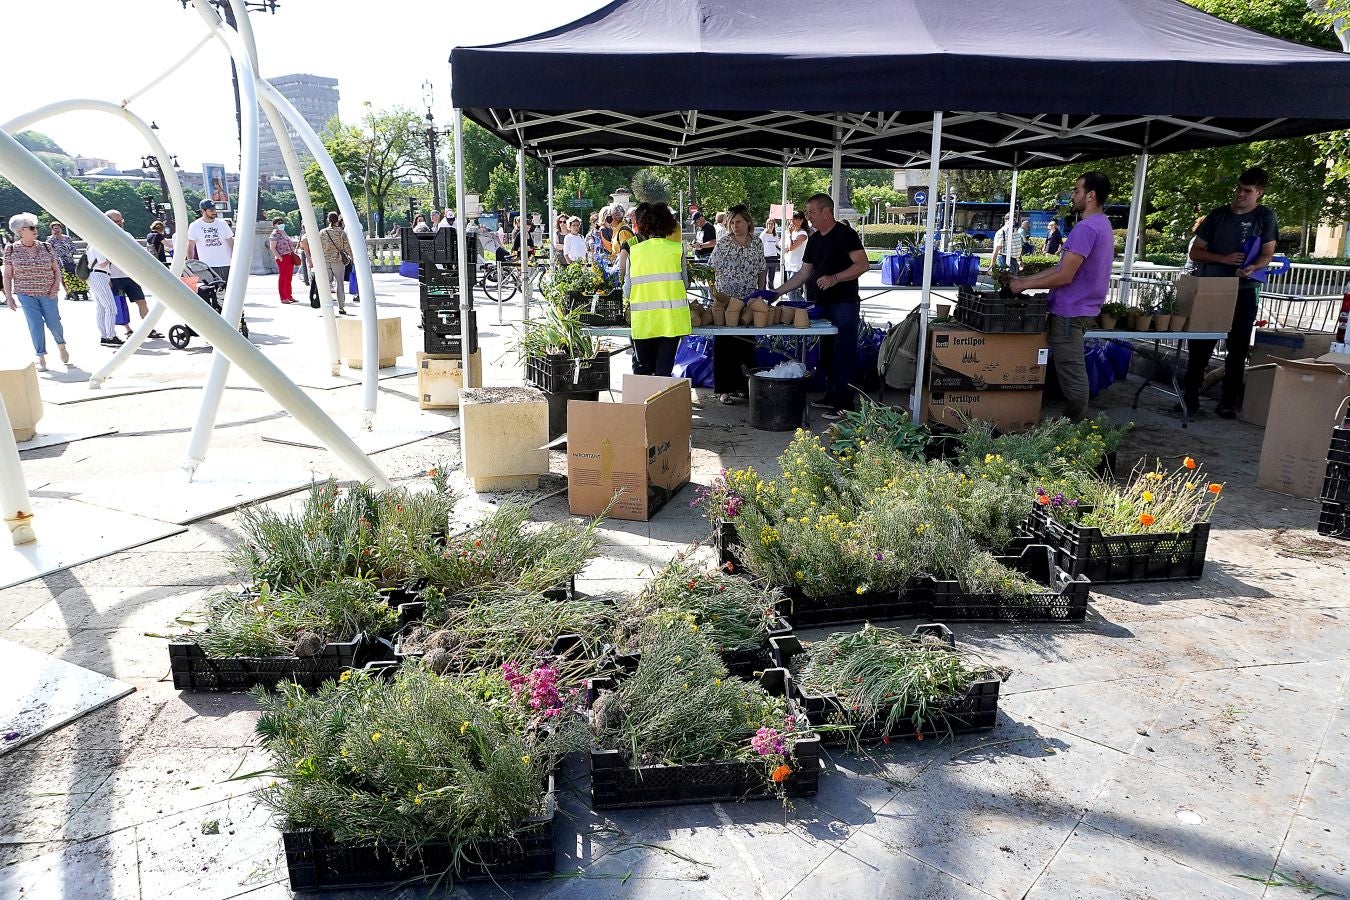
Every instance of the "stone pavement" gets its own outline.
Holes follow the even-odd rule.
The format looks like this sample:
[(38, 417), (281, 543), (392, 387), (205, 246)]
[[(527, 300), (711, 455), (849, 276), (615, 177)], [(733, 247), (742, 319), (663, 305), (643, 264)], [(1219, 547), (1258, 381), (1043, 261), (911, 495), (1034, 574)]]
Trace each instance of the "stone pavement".
[[(1117, 386), (1102, 398), (1113, 418), (1138, 422), (1121, 456), (1194, 454), (1228, 487), (1216, 515), (1205, 578), (1197, 582), (1097, 589), (1087, 622), (1077, 625), (955, 625), (957, 640), (1012, 668), (995, 730), (945, 741), (903, 742), (866, 755), (831, 752), (819, 795), (784, 810), (772, 801), (595, 814), (587, 809), (585, 767), (571, 766), (564, 781), (557, 879), (455, 888), (454, 896), (538, 898), (1124, 897), (1201, 898), (1314, 896), (1318, 889), (1350, 896), (1347, 825), (1350, 821), (1350, 632), (1350, 545), (1315, 537), (1316, 506), (1254, 488), (1260, 429), (1209, 418), (1183, 431), (1156, 397), (1132, 413), (1129, 390)], [(192, 523), (187, 532), (0, 591), (0, 636), (135, 684), (137, 693), (0, 758), (0, 897), (255, 899), (289, 896), (278, 834), (239, 776), (266, 767), (252, 730), (256, 714), (247, 696), (177, 694), (168, 682), (164, 634), (213, 587), (233, 582), (223, 552), (237, 536), (235, 513), (229, 512)], [(111, 424), (118, 433), (22, 454), (29, 488), (41, 497), (54, 484), (78, 502), (84, 490), (105, 504), (135, 492), (172, 492), (211, 351), (197, 341), (186, 353), (153, 343), (114, 381), (170, 384), (155, 393), (89, 395), (76, 375), (47, 375), (43, 394), (76, 424)], [(234, 377), (226, 394), (208, 463), (258, 470), (300, 468), (347, 477), (328, 452), (260, 441), (286, 427), (285, 414), (245, 379)], [(650, 523), (607, 523), (603, 556), (585, 570), (579, 587), (596, 594), (637, 589), (641, 570), (706, 537), (706, 523), (688, 506), (692, 485)], [(790, 436), (749, 430), (744, 407), (722, 408), (701, 391), (694, 422), (694, 483), (703, 485), (724, 466), (769, 465)], [(308, 306), (278, 307), (270, 278), (251, 284), (247, 312), (257, 345), (291, 372), (313, 371), (318, 319)], [(373, 455), (389, 475), (406, 479), (459, 456), (452, 432)], [(489, 383), (520, 383), (519, 371), (491, 308), (480, 312)], [(416, 285), (395, 275), (376, 275), (382, 302), (403, 315), (405, 343), (416, 348)], [(75, 363), (88, 369), (107, 352), (96, 348), (91, 305), (65, 304)], [(381, 381), (381, 415), (415, 417), (415, 378)], [(561, 454), (535, 508), (540, 519), (567, 518)], [(345, 420), (356, 421), (360, 387), (309, 393)], [(0, 359), (26, 358), (26, 335), (16, 321), (0, 330)], [(868, 302), (871, 319), (898, 321), (899, 303)], [(380, 896), (423, 896), (409, 888)]]

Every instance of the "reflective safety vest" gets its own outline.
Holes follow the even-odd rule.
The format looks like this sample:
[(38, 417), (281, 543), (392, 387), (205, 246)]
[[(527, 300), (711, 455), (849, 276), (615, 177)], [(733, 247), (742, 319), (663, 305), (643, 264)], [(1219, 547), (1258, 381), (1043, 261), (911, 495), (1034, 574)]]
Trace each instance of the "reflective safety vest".
[(631, 336), (635, 339), (684, 336), (691, 333), (691, 321), (685, 283), (681, 273), (684, 251), (682, 242), (655, 237), (629, 246), (629, 263)]

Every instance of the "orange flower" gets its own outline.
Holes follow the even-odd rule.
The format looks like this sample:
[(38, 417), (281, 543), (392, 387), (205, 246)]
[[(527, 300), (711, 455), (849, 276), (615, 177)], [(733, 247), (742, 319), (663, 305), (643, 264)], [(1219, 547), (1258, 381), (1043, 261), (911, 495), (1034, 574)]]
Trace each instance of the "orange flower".
[(1040, 505), (1044, 506), (1050, 504), (1050, 497), (1046, 494), (1042, 493), (1036, 495), (1036, 502)]
[(1197, 465), (1196, 461), (1192, 457), (1188, 456), (1183, 459), (1183, 465), (1188, 469), (1195, 469)]
[(1154, 525), (1155, 518), (1152, 514), (1144, 513), (1139, 516), (1139, 520), (1140, 524), (1146, 527)]
[(1213, 494), (1218, 495), (1222, 490), (1222, 485), (1218, 483), (1210, 483), (1208, 486), (1208, 491)]
[(780, 783), (787, 779), (790, 775), (792, 771), (787, 765), (780, 765), (774, 769), (771, 776), (774, 783)]

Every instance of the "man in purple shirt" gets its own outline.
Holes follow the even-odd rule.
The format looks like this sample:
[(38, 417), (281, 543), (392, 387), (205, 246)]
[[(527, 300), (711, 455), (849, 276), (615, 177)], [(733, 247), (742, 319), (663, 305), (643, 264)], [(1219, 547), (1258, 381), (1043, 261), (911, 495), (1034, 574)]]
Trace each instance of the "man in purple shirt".
[(1061, 260), (1056, 268), (1032, 276), (1011, 279), (1011, 289), (1015, 292), (1049, 288), (1049, 341), (1060, 387), (1066, 399), (1065, 413), (1073, 422), (1087, 417), (1090, 398), (1084, 354), (1084, 332), (1093, 327), (1109, 287), (1114, 251), (1114, 237), (1111, 224), (1103, 209), (1110, 192), (1110, 183), (1106, 174), (1091, 170), (1078, 178), (1072, 193), (1072, 209), (1082, 216), (1066, 239)]

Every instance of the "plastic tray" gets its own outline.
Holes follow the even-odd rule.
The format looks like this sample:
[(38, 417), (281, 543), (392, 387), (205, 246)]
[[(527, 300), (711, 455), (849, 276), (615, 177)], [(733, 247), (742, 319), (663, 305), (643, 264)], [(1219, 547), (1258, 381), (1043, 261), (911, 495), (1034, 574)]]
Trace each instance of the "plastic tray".
[(1341, 504), (1350, 503), (1350, 463), (1343, 463), (1329, 460), (1327, 464), (1323, 487), (1320, 500)]
[(567, 296), (569, 309), (584, 309), (580, 319), (584, 324), (597, 326), (626, 324), (627, 320), (622, 292), (617, 290), (604, 294), (584, 294), (580, 292), (570, 292)]
[[(446, 304), (424, 309), (422, 320), (424, 343), (424, 351), (429, 354), (446, 355), (462, 355), (463, 336), (461, 326), (461, 311), (455, 306)], [(478, 351), (478, 335), (476, 311), (469, 311), (470, 353)]]
[(1065, 524), (1043, 514), (1041, 525), (1045, 541), (1055, 548), (1055, 564), (1073, 577), (1085, 576), (1094, 584), (1116, 584), (1158, 581), (1200, 579), (1203, 574), (1210, 528), (1209, 523), (1197, 523), (1190, 531), (1132, 535), (1105, 535), (1100, 529), (1074, 524)]
[[(915, 709), (906, 709), (896, 720), (896, 727), (888, 730), (883, 719), (870, 719), (864, 722), (854, 722), (849, 712), (833, 693), (815, 693), (805, 689), (791, 675), (793, 660), (807, 651), (795, 636), (771, 640), (771, 653), (779, 666), (788, 672), (789, 691), (814, 727), (829, 725), (853, 725), (852, 731), (824, 731), (821, 736), (825, 744), (842, 744), (846, 743), (873, 744), (892, 739), (915, 738), (917, 733), (926, 738), (991, 729), (996, 725), (1001, 680), (992, 674), (971, 684), (964, 696), (951, 699), (940, 706), (938, 715), (929, 718), (917, 732), (910, 724)], [(941, 623), (915, 626), (914, 635), (930, 634), (941, 638), (950, 646), (956, 646), (951, 631)]]
[(1015, 298), (1011, 299), (1000, 299), (991, 295), (983, 296), (975, 293), (970, 299), (960, 298), (956, 309), (956, 321), (980, 332), (989, 333), (1040, 333), (1046, 331), (1048, 318), (1047, 302), (1042, 299)]
[(257, 658), (243, 657), (220, 658), (210, 657), (195, 643), (183, 641), (171, 642), (168, 647), (174, 689), (184, 691), (209, 692), (246, 692), (259, 684), (273, 690), (281, 681), (292, 681), (310, 690), (337, 677), (342, 671), (393, 657), (393, 650), (388, 641), (359, 635), (349, 642), (329, 642), (318, 656), (303, 658), (293, 656)]
[(1318, 525), (1318, 534), (1340, 539), (1350, 540), (1350, 504), (1322, 501)]
[(292, 892), (344, 889), (365, 889), (441, 880), (447, 883), (548, 877), (554, 874), (554, 784), (550, 775), (543, 814), (537, 819), (527, 820), (513, 837), (473, 843), (462, 858), (457, 858), (455, 849), (444, 841), (431, 841), (421, 846), (405, 860), (396, 859), (388, 850), (375, 845), (339, 844), (323, 832), (310, 829), (283, 832), (283, 846)]
[(927, 614), (929, 595), (916, 583), (901, 591), (869, 591), (862, 594), (844, 594), (822, 597), (810, 597), (795, 588), (786, 589), (788, 604), (785, 612), (796, 628), (806, 628), (908, 617)]
[[(822, 763), (819, 736), (813, 736), (797, 741), (789, 764), (793, 771), (780, 785), (771, 782), (766, 766), (758, 761), (722, 761), (681, 765), (656, 765), (632, 767), (622, 751), (594, 749), (590, 754), (593, 808), (598, 810), (775, 798), (780, 789), (789, 797), (814, 796), (818, 791)], [(782, 694), (787, 692), (787, 672), (771, 668), (762, 675), (762, 682), (769, 691)], [(603, 678), (590, 680), (588, 692), (592, 701), (600, 689), (613, 689), (614, 679)], [(797, 708), (789, 698), (790, 708)]]
[(526, 363), (526, 372), (529, 383), (547, 392), (554, 393), (563, 393), (589, 391), (607, 391), (610, 387), (610, 357), (603, 353), (587, 360), (578, 360), (560, 356), (540, 357), (528, 357)]
[(718, 520), (713, 523), (713, 540), (719, 567), (728, 564), (739, 565), (738, 561), (734, 553), (734, 548), (741, 545), (737, 528), (734, 522), (723, 520)]
[(1080, 622), (1086, 618), (1091, 582), (1084, 576), (1072, 576), (1051, 562), (1055, 552), (1050, 546), (1035, 544), (1025, 547), (1019, 555), (998, 557), (1000, 562), (1029, 576), (1047, 586), (1046, 592), (1011, 598), (995, 594), (967, 594), (956, 580), (930, 579), (931, 601), (928, 614), (937, 619), (975, 621), (1053, 621)]

